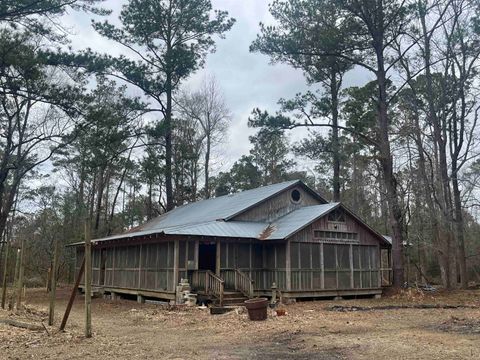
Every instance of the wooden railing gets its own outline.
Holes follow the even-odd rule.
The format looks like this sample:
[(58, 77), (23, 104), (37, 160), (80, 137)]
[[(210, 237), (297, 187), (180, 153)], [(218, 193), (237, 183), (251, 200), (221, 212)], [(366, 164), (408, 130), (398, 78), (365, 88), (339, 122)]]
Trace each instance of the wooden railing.
[(238, 291), (242, 293), (248, 297), (253, 297), (254, 293), (254, 283), (255, 283), (247, 273), (242, 271), (238, 269), (223, 269), (221, 272), (221, 276), (225, 282), (225, 287), (228, 289), (232, 289)]
[(242, 270), (235, 269), (235, 277), (234, 282), (235, 290), (239, 291), (249, 298), (253, 297), (254, 293), (253, 280), (246, 274), (241, 271)]
[(219, 299), (219, 305), (221, 306), (223, 305), (224, 285), (224, 280), (219, 277), (209, 270), (207, 270), (205, 274), (205, 289), (207, 294), (211, 294), (217, 298)]
[(224, 280), (219, 277), (209, 270), (198, 270), (193, 272), (189, 280), (193, 288), (199, 290), (204, 290), (206, 294), (212, 295), (218, 299), (220, 303), (220, 307), (223, 303), (224, 287)]

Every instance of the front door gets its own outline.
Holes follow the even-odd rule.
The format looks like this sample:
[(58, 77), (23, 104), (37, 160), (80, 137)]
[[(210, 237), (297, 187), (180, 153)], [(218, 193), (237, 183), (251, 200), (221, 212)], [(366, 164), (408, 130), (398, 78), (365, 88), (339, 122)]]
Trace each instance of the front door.
[(198, 269), (201, 270), (209, 270), (215, 273), (216, 271), (216, 243), (200, 243), (199, 246)]

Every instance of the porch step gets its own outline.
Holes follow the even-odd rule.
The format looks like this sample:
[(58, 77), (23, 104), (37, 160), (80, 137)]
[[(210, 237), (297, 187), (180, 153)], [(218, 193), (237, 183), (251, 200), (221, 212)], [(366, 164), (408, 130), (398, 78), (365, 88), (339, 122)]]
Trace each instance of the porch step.
[(248, 297), (244, 296), (241, 292), (235, 291), (226, 291), (224, 292), (223, 301), (223, 305), (237, 305), (235, 306), (244, 305), (244, 300), (248, 300)]
[(224, 299), (231, 298), (236, 298), (245, 297), (242, 292), (231, 290), (233, 291), (224, 291), (224, 296), (223, 294)]
[(244, 305), (244, 301), (249, 299), (246, 297), (243, 297), (239, 298), (228, 298), (223, 300), (223, 305), (234, 305), (238, 306), (242, 305), (242, 306)]

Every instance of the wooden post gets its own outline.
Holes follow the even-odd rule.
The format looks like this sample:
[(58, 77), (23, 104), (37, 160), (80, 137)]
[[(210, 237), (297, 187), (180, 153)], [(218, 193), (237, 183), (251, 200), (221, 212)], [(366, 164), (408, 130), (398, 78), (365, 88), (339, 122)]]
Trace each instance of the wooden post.
[(350, 281), (352, 290), (354, 287), (354, 275), (353, 258), (353, 245), (351, 244), (350, 243), (349, 250), (350, 266), (351, 278)]
[(91, 298), (92, 276), (91, 247), (90, 226), (89, 219), (86, 219), (85, 226), (85, 282), (84, 280), (85, 286), (85, 337), (89, 339), (92, 335), (91, 322)]
[(176, 289), (179, 282), (179, 240), (177, 239), (178, 240), (174, 240), (174, 259), (173, 266), (174, 264), (173, 283), (173, 289), (176, 293)]
[(195, 264), (194, 266), (195, 270), (198, 270), (199, 258), (199, 241), (197, 238), (195, 241), (195, 254), (194, 258)]
[(16, 289), (18, 282), (18, 277), (20, 262), (21, 249), (19, 248), (17, 248), (16, 259), (15, 264), (14, 275), (13, 280), (15, 289)]
[(66, 325), (74, 300), (76, 296), (77, 290), (84, 272), (85, 266), (85, 257), (84, 257), (81, 264), (77, 277), (68, 302), (60, 327), (60, 331), (63, 331)]
[(325, 275), (324, 266), (324, 246), (322, 242), (320, 245), (320, 257), (321, 275), (321, 289), (324, 289), (325, 287), (325, 280), (324, 273)]
[(138, 277), (138, 287), (140, 290), (141, 286), (141, 282), (142, 266), (142, 244), (140, 244), (139, 255), (139, 260)]
[(56, 293), (57, 276), (58, 250), (58, 238), (55, 238), (54, 242), (53, 255), (53, 260), (51, 269), (50, 274), (50, 297), (49, 312), (49, 316), (48, 325), (52, 326), (54, 322), (55, 303)]
[(47, 271), (46, 289), (46, 292), (49, 293), (51, 289), (51, 267), (49, 267)]
[(23, 237), (22, 236), (21, 245), (20, 255), (19, 268), (18, 274), (17, 291), (17, 295), (16, 306), (17, 310), (21, 308), (22, 294), (24, 278), (25, 258), (25, 241)]
[(2, 309), (5, 309), (6, 300), (7, 292), (7, 278), (8, 264), (9, 246), (9, 242), (8, 240), (6, 241), (5, 250), (4, 267), (2, 283), (2, 298), (1, 305)]
[(221, 249), (221, 245), (220, 240), (217, 240), (216, 243), (216, 264), (215, 268), (216, 270), (215, 272), (217, 276), (220, 276), (221, 264), (220, 259), (221, 261), (220, 253)]
[(285, 263), (286, 271), (286, 288), (289, 292), (291, 289), (291, 243), (290, 239), (288, 239), (286, 245), (286, 265)]

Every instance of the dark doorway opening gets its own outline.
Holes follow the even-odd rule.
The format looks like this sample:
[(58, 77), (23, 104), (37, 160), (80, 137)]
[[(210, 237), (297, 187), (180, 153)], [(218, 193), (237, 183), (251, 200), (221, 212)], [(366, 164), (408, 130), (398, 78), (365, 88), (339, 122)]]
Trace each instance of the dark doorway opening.
[(199, 243), (199, 251), (198, 266), (199, 270), (209, 270), (215, 273), (216, 269), (216, 244), (209, 244), (203, 243), (205, 244)]

